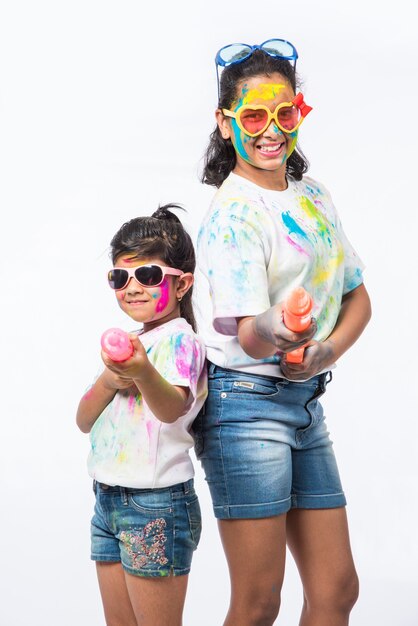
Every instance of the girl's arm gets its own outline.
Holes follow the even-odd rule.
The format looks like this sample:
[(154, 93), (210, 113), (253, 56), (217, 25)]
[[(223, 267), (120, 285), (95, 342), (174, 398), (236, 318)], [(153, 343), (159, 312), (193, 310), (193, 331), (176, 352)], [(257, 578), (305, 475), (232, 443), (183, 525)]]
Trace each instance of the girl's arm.
[(76, 422), (81, 431), (85, 433), (89, 433), (95, 422), (106, 407), (113, 399), (119, 389), (129, 388), (133, 384), (131, 379), (122, 378), (106, 368), (93, 385), (84, 395), (80, 401), (77, 412), (76, 418)]
[(284, 375), (288, 378), (294, 380), (305, 380), (315, 375), (330, 366), (336, 361), (355, 343), (362, 333), (371, 317), (371, 306), (370, 299), (364, 284), (362, 284), (342, 297), (342, 303), (337, 322), (332, 332), (326, 340), (322, 342), (310, 341), (304, 353), (304, 361), (300, 364), (293, 364), (282, 361), (281, 368)]
[(189, 391), (188, 387), (175, 386), (166, 381), (150, 362), (143, 346), (136, 335), (129, 335), (134, 348), (134, 353), (131, 358), (124, 362), (117, 363), (110, 360), (104, 352), (102, 357), (107, 367), (116, 374), (130, 379), (141, 393), (144, 400), (154, 415), (161, 421), (167, 423), (173, 423), (185, 412)]
[(317, 327), (314, 320), (307, 329), (300, 333), (295, 333), (287, 329), (283, 321), (283, 309), (282, 304), (276, 304), (265, 312), (256, 316), (244, 317), (237, 319), (238, 335), (238, 339), (241, 347), (248, 355), (255, 359), (261, 359), (274, 355), (278, 350), (281, 352), (289, 352), (305, 344), (312, 338), (316, 331)]

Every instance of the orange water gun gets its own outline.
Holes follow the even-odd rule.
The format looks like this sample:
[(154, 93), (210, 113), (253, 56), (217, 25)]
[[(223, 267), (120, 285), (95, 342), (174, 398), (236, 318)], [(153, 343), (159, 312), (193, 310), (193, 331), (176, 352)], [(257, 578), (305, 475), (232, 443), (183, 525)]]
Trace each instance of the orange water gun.
[[(283, 311), (283, 320), (286, 327), (293, 332), (301, 332), (308, 328), (311, 323), (311, 313), (313, 306), (313, 299), (303, 287), (299, 287), (293, 290), (285, 301)], [(300, 363), (303, 361), (304, 347), (301, 347), (286, 354), (285, 360), (290, 363)]]

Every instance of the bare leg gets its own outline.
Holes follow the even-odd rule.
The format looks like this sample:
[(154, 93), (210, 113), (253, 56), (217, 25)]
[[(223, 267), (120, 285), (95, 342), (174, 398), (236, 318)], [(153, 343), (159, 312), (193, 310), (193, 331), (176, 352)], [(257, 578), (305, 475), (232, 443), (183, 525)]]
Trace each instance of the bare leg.
[(280, 605), (280, 595), (284, 573), (286, 546), (286, 515), (260, 519), (219, 520), (220, 533), (229, 567), (231, 583), (231, 602), (224, 626), (272, 626), (277, 616)]
[(345, 508), (316, 510), (294, 509), (287, 514), (287, 541), (298, 568), (304, 588), (304, 605), (299, 626), (347, 626), (349, 622), (349, 614), (358, 597), (358, 580), (351, 552), (346, 513)]
[(125, 575), (121, 563), (96, 562), (96, 568), (105, 616), (107, 626), (137, 626), (137, 623), (128, 592), (125, 580)]
[(182, 626), (182, 617), (188, 581), (188, 575), (161, 577), (141, 577), (135, 576), (125, 573), (126, 584), (131, 602), (136, 618), (138, 626)]

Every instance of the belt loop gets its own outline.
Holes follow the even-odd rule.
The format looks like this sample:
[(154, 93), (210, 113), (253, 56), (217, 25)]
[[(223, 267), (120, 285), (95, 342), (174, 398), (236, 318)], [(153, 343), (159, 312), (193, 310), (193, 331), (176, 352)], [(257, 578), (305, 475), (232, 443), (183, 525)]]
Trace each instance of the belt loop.
[(208, 374), (211, 375), (215, 374), (216, 369), (216, 365), (213, 363), (209, 361), (208, 362)]
[(121, 500), (123, 505), (126, 506), (128, 505), (128, 495), (127, 490), (125, 487), (121, 487), (120, 490), (121, 496)]

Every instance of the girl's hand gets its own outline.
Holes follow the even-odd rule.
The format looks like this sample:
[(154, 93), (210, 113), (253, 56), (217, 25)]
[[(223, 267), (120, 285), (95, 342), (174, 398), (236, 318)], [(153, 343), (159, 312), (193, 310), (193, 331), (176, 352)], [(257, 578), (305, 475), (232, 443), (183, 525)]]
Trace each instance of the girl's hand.
[(332, 365), (335, 361), (335, 355), (332, 341), (328, 340), (321, 342), (311, 340), (307, 345), (304, 352), (304, 357), (302, 363), (288, 363), (283, 356), (280, 366), (283, 375), (287, 378), (294, 381), (302, 381), (311, 378)]
[(102, 351), (102, 358), (106, 368), (115, 375), (119, 380), (127, 380), (129, 383), (122, 388), (126, 388), (132, 385), (134, 379), (140, 379), (144, 372), (149, 368), (150, 364), (144, 347), (136, 334), (130, 334), (129, 337), (134, 349), (133, 355), (125, 361), (121, 362), (112, 361), (106, 353)]
[(274, 345), (282, 352), (289, 352), (306, 344), (314, 335), (317, 329), (317, 325), (314, 319), (305, 331), (296, 333), (288, 329), (283, 322), (283, 309), (282, 304), (277, 304), (272, 307), (263, 313), (256, 316), (254, 320), (255, 329), (256, 333), (261, 339)]

